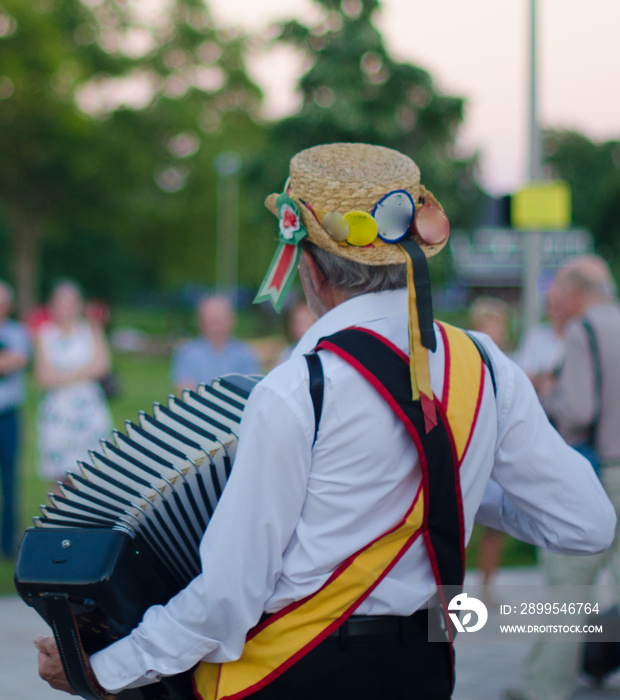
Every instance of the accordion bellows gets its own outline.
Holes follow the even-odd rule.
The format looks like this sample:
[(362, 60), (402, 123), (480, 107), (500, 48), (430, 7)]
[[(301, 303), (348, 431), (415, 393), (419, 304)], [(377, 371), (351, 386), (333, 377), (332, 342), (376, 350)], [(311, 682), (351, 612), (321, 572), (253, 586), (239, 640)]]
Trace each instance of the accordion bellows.
[(238, 438), (238, 428), (247, 397), (258, 378), (231, 375), (214, 381), (211, 386), (200, 386), (197, 391), (184, 390), (183, 400), (170, 395), (167, 406), (155, 403), (153, 416), (141, 411), (138, 424), (126, 421), (126, 434), (114, 430), (112, 442), (101, 440), (101, 452), (90, 452), (91, 463), (79, 462), (80, 471), (68, 473), (69, 485), (59, 484), (60, 495), (49, 494), (50, 505), (41, 506), (42, 515), (34, 518), (34, 525), (45, 528), (110, 528), (127, 532), (132, 538), (139, 534), (160, 561), (183, 586), (200, 573), (198, 546), (231, 471)]

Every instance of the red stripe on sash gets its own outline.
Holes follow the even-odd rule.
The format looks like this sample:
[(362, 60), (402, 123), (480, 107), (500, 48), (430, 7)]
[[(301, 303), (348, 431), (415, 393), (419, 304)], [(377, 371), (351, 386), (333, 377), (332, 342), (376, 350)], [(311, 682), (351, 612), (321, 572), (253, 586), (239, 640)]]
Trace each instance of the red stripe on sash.
[(481, 371), (481, 379), (479, 392), (471, 431), (462, 455), (461, 462), (464, 460), (470, 445), (476, 425), (477, 425), (479, 415), (481, 408), (482, 400), (486, 381), (485, 366), (481, 359), (482, 368)]
[[(462, 493), (460, 477), (460, 467), (463, 460), (459, 461), (452, 431), (450, 428), (447, 417), (444, 411), (444, 406), (438, 401), (436, 401), (437, 409), (444, 423), (447, 427), (446, 431), (449, 439), (453, 456), (453, 460), (455, 472), (455, 484), (457, 495), (457, 504), (459, 516), (460, 530), (462, 535), (460, 543), (463, 566), (463, 573), (465, 568), (465, 543), (464, 538), (465, 528), (465, 524)], [(474, 430), (475, 422), (470, 435), (470, 441)]]
[(378, 333), (367, 328), (362, 327), (358, 326), (351, 326), (350, 329), (361, 331), (366, 333), (376, 338), (398, 355), (400, 358), (408, 364), (409, 362), (409, 357), (397, 346), (388, 339)]
[(450, 386), (451, 353), (450, 346), (446, 332), (442, 325), (438, 323), (443, 342), (445, 359), (444, 366), (444, 378), (442, 399), (443, 417), (445, 417), (447, 409)]

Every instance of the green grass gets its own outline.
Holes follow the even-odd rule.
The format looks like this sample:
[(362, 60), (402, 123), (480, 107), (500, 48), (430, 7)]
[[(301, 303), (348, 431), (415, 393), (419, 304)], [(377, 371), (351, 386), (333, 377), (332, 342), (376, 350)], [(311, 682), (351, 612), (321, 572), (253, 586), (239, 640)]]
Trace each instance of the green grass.
[[(122, 429), (126, 419), (135, 420), (139, 411), (143, 410), (150, 412), (154, 401), (164, 401), (172, 389), (169, 379), (169, 359), (164, 356), (137, 356), (116, 354), (114, 364), (121, 380), (121, 394), (111, 405), (115, 428)], [(36, 470), (36, 453), (34, 423), (36, 407), (36, 390), (31, 386), (28, 402), (24, 411), (23, 440), (20, 479), (21, 513), (21, 526), (23, 530), (32, 524), (32, 516), (39, 514), (39, 505), (47, 501), (48, 483), (38, 477)], [(535, 562), (534, 548), (530, 546), (507, 537), (504, 552), (503, 564), (507, 566), (531, 565)], [(0, 595), (14, 594), (13, 575), (13, 562), (0, 561)], [(480, 528), (475, 527), (467, 556), (468, 567), (476, 567)]]

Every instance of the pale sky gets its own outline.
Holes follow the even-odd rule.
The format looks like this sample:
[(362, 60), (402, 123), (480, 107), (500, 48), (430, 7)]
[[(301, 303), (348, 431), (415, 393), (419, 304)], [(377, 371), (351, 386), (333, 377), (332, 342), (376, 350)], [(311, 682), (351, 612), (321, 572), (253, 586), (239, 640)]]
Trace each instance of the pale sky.
[[(463, 152), (481, 150), (482, 182), (491, 193), (498, 194), (514, 191), (527, 181), (529, 46), (528, 42), (529, 0), (384, 0), (377, 23), (393, 56), (399, 60), (411, 62), (429, 71), (440, 91), (465, 98), (467, 102), (466, 120), (459, 139)], [(581, 131), (594, 140), (620, 139), (620, 0), (538, 0), (538, 41), (539, 122), (544, 127), (569, 128)], [(317, 11), (311, 0), (210, 0), (209, 7), (218, 20), (254, 31), (263, 29), (274, 21), (291, 17), (303, 19), (316, 16)], [(295, 81), (301, 67), (295, 56), (283, 49), (268, 56), (256, 56), (252, 63), (253, 75), (266, 91), (268, 113), (278, 116), (292, 110), (297, 102), (294, 93)]]

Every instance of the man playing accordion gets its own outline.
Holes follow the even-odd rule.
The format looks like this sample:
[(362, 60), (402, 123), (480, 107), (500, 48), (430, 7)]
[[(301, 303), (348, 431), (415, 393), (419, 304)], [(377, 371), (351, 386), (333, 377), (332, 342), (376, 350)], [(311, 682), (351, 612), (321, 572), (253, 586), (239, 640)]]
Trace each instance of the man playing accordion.
[[(234, 469), (200, 545), (202, 573), (165, 605), (150, 607), (140, 625), (128, 636), (89, 657), (93, 675), (102, 690), (113, 694), (192, 669), (195, 695), (203, 700), (250, 697), (259, 699), (450, 698), (454, 682), (452, 634), (447, 627), (445, 642), (428, 642), (429, 624), (447, 611), (442, 586), (463, 586), (465, 548), (475, 520), (557, 553), (584, 554), (605, 550), (613, 539), (616, 514), (588, 462), (564, 442), (549, 424), (527, 377), (486, 336), (464, 332), (433, 320), (427, 259), (446, 245), (450, 226), (440, 204), (420, 182), (420, 171), (410, 158), (389, 149), (361, 144), (330, 144), (308, 149), (293, 157), (284, 191), (270, 196), (265, 204), (279, 219), (279, 246), (257, 299), (270, 299), (279, 310), (298, 266), (308, 304), (319, 320), (306, 332), (287, 361), (268, 374), (252, 392), (243, 415)], [(69, 691), (52, 639), (38, 639), (41, 675), (54, 686)]]

